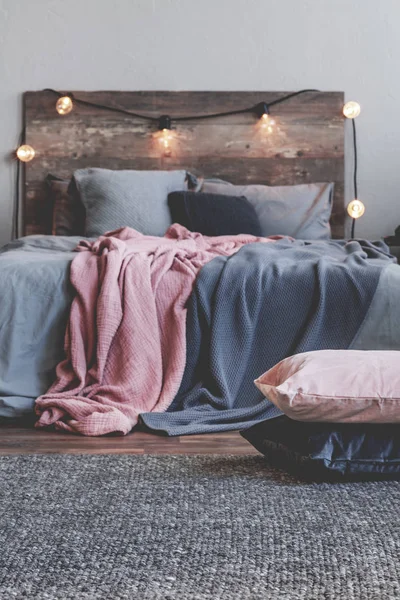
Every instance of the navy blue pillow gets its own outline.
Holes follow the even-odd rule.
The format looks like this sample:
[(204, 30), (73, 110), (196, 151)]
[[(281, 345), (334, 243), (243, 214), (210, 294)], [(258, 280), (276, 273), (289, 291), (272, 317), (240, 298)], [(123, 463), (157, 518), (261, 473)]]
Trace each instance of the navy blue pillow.
[(260, 223), (254, 208), (245, 197), (231, 196), (208, 193), (200, 193), (188, 191), (171, 192), (168, 197), (168, 202), (173, 222), (179, 223), (191, 231), (199, 232), (204, 235), (211, 236), (247, 234), (251, 234), (258, 237), (262, 236)]
[(242, 432), (241, 435), (274, 464), (306, 477), (365, 479), (400, 479), (400, 424), (347, 424), (298, 422), (283, 416), (262, 422)]

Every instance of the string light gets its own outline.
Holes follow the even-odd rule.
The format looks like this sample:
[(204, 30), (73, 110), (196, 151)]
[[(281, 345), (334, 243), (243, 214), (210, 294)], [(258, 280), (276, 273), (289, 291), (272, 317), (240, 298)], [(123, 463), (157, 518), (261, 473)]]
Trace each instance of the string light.
[(359, 116), (361, 111), (361, 107), (359, 103), (354, 101), (347, 101), (343, 107), (343, 113), (345, 117), (349, 119), (353, 119)]
[(357, 179), (358, 167), (357, 137), (356, 132), (356, 124), (355, 120), (360, 114), (361, 110), (360, 103), (353, 101), (347, 101), (343, 107), (343, 114), (347, 119), (351, 120), (353, 136), (354, 165), (353, 176), (353, 183), (354, 199), (347, 205), (347, 213), (352, 218), (351, 233), (351, 238), (354, 239), (355, 235), (355, 224), (357, 219), (363, 216), (365, 212), (365, 205), (358, 198), (358, 183)]
[(264, 131), (269, 134), (273, 133), (274, 130), (275, 120), (271, 118), (269, 114), (263, 114), (260, 120), (261, 121), (260, 126)]
[(161, 140), (165, 150), (170, 150), (170, 143), (172, 139), (172, 136), (169, 129), (164, 128), (162, 131), (162, 132)]
[(66, 115), (70, 113), (73, 109), (73, 102), (70, 96), (62, 96), (57, 100), (56, 104), (56, 108), (57, 112), (61, 115)]
[(171, 126), (171, 118), (167, 115), (163, 115), (159, 118), (158, 125), (158, 136), (165, 156), (169, 156), (172, 151), (172, 142), (174, 138)]
[(35, 151), (33, 147), (29, 145), (25, 144), (19, 146), (16, 152), (17, 157), (20, 161), (25, 162), (30, 162), (35, 156)]
[(350, 217), (354, 219), (357, 219), (364, 215), (365, 210), (365, 206), (363, 202), (357, 199), (354, 199), (349, 203), (347, 207), (347, 211)]
[[(56, 109), (60, 115), (68, 115), (73, 109), (75, 104), (113, 112), (153, 123), (158, 123), (158, 130), (153, 134), (160, 142), (164, 155), (171, 156), (175, 134), (171, 126), (171, 118), (167, 115), (157, 116), (142, 114), (117, 106), (111, 106), (82, 99), (69, 95), (64, 95), (55, 89), (46, 89), (45, 92), (49, 92), (57, 96)], [(305, 93), (319, 93), (318, 89), (304, 89), (299, 91), (282, 95), (268, 103), (262, 102), (250, 107), (215, 113), (209, 113), (198, 115), (174, 116), (174, 122), (185, 122), (193, 120), (200, 120), (218, 118), (242, 114), (255, 114), (258, 118), (258, 125), (261, 131), (271, 135), (276, 124), (275, 119), (271, 118), (270, 107), (280, 104)], [(352, 120), (354, 141), (354, 154), (355, 158), (354, 171), (354, 200), (347, 206), (348, 214), (353, 218), (352, 231), (352, 237), (354, 237), (354, 228), (355, 220), (363, 215), (365, 211), (365, 205), (357, 199), (357, 149), (355, 125), (354, 119), (360, 114), (361, 108), (359, 102), (349, 101), (343, 107), (343, 115), (347, 118)], [(30, 162), (35, 156), (35, 151), (33, 147), (23, 143), (25, 136), (24, 129), (20, 141), (21, 145), (16, 152), (18, 159), (23, 162)], [(17, 191), (16, 204), (19, 205), (19, 197)]]
[[(321, 90), (313, 89), (304, 89), (296, 92), (290, 93), (277, 98), (268, 103), (262, 102), (250, 107), (215, 113), (196, 115), (174, 116), (174, 122), (185, 122), (193, 120), (202, 120), (249, 113), (255, 113), (259, 118), (263, 117), (264, 121), (269, 121), (270, 124), (274, 124), (274, 119), (268, 118), (271, 106), (280, 104), (300, 95), (308, 93), (319, 93)], [(86, 100), (71, 95), (64, 95), (58, 91), (50, 88), (47, 88), (42, 91), (52, 93), (58, 97), (57, 105), (60, 101), (60, 105), (63, 110), (60, 114), (66, 114), (72, 110), (74, 103), (81, 105), (126, 115), (130, 117), (136, 118), (151, 122), (159, 123), (162, 118), (166, 117), (171, 121), (170, 117), (166, 115), (159, 117), (139, 113), (120, 107), (107, 105)], [(262, 116), (266, 113), (267, 117)]]
[(271, 118), (270, 114), (269, 107), (266, 102), (261, 102), (254, 107), (254, 111), (259, 119), (258, 125), (262, 131), (269, 134), (273, 133), (275, 124), (275, 120)]

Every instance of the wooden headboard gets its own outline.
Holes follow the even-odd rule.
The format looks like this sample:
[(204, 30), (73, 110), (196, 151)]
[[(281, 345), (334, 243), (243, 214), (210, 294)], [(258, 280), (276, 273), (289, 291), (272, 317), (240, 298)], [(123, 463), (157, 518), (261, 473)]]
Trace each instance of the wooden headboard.
[[(335, 181), (335, 194), (331, 224), (334, 237), (343, 237), (345, 213), (344, 208), (344, 118), (341, 112), (345, 95), (341, 92), (307, 93), (271, 108), (271, 115), (276, 121), (275, 132), (269, 135), (260, 133), (255, 115), (243, 114), (207, 120), (173, 123), (177, 135), (171, 156), (164, 156), (154, 135), (154, 124), (116, 113), (77, 104), (69, 115), (61, 116), (55, 110), (56, 97), (53, 93), (40, 91), (24, 93), (24, 123), (26, 130), (26, 143), (32, 145), (37, 153), (33, 161), (24, 165), (24, 234), (48, 233), (51, 216), (44, 180), (48, 173), (68, 179), (76, 169), (92, 166), (113, 169), (167, 169), (184, 168), (198, 175), (221, 178), (236, 183), (262, 183), (270, 185), (288, 185), (311, 182)], [(263, 101), (268, 102), (287, 94), (282, 92), (174, 92), (150, 91), (136, 92), (100, 91), (96, 92), (73, 92), (76, 97), (87, 101), (119, 107), (157, 117), (163, 114), (181, 116), (220, 112), (249, 107)]]

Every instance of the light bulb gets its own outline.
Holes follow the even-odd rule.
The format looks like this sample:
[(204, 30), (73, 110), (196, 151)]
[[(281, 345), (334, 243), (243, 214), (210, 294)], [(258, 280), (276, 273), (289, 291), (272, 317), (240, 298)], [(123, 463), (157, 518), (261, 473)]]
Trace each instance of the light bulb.
[(275, 120), (271, 118), (269, 114), (268, 113), (264, 113), (260, 118), (260, 126), (263, 131), (269, 134), (273, 133), (274, 130)]
[(72, 99), (68, 96), (59, 97), (56, 103), (56, 108), (57, 112), (61, 115), (66, 115), (70, 113), (71, 112), (73, 108), (73, 104)]
[(163, 150), (164, 156), (170, 156), (172, 153), (172, 148), (174, 144), (175, 134), (171, 127), (171, 117), (168, 115), (163, 115), (159, 117), (158, 124), (158, 131), (154, 135), (159, 142)]
[(347, 207), (347, 211), (350, 217), (354, 219), (357, 219), (364, 215), (365, 210), (365, 206), (362, 201), (358, 200), (359, 199), (354, 199), (349, 203)]
[(172, 142), (174, 138), (173, 134), (171, 130), (166, 128), (163, 128), (159, 133), (159, 140), (164, 152), (164, 156), (169, 156), (171, 154), (172, 150), (172, 146), (171, 142)]
[(348, 101), (343, 107), (343, 113), (346, 118), (353, 119), (359, 116), (361, 111), (361, 107), (359, 103), (354, 101)]
[(172, 136), (169, 129), (164, 128), (162, 131), (162, 134), (161, 139), (164, 146), (167, 147), (169, 146), (169, 142), (172, 138)]
[(23, 144), (25, 145), (22, 145), (17, 149), (16, 154), (19, 160), (23, 162), (28, 162), (32, 160), (35, 156), (35, 152), (34, 148), (29, 145)]

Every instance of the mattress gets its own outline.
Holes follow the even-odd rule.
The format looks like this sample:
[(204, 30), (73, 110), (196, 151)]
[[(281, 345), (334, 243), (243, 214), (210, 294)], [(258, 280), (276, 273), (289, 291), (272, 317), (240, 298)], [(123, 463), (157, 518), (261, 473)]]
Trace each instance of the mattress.
[[(0, 253), (0, 417), (18, 417), (32, 414), (36, 397), (46, 392), (55, 377), (56, 366), (64, 357), (64, 335), (70, 307), (74, 293), (69, 281), (69, 268), (75, 255), (74, 250), (80, 238), (45, 236), (38, 235), (19, 239), (4, 247)], [(354, 349), (400, 350), (400, 267), (395, 264), (388, 264), (382, 271), (374, 296), (362, 324), (350, 345)]]

